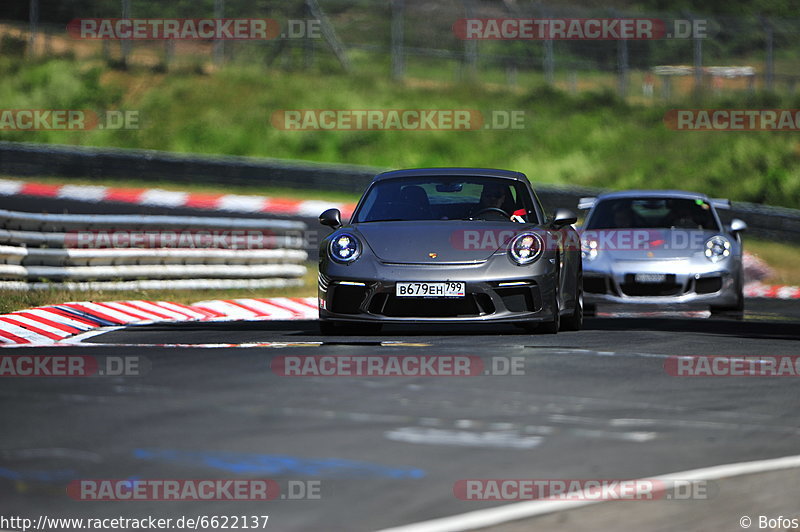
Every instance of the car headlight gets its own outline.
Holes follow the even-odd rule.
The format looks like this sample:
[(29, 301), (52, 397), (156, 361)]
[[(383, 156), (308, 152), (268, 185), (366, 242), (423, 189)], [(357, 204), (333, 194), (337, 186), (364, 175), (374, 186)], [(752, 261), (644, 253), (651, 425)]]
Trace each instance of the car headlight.
[(730, 256), (731, 252), (731, 242), (726, 238), (718, 235), (712, 237), (707, 241), (706, 241), (704, 253), (705, 257), (712, 262), (716, 263)]
[(532, 233), (522, 233), (514, 238), (511, 242), (509, 249), (509, 255), (514, 262), (519, 265), (525, 265), (534, 262), (542, 253), (544, 249), (544, 244), (542, 238), (538, 234)]
[(350, 233), (341, 233), (332, 238), (329, 245), (329, 254), (332, 259), (338, 262), (345, 263), (349, 263), (354, 261), (360, 256), (361, 250), (361, 245), (358, 239)]
[(583, 260), (591, 261), (595, 259), (598, 255), (598, 241), (589, 239), (591, 240), (582, 240), (581, 245), (581, 252)]

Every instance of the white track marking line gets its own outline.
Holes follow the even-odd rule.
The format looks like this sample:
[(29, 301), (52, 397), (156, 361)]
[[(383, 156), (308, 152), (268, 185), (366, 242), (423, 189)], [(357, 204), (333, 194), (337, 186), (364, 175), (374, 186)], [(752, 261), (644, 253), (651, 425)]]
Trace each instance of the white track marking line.
[[(454, 532), (480, 529), (509, 522), (588, 506), (608, 501), (596, 500), (569, 501), (555, 500), (527, 501), (436, 519), (384, 529), (377, 532)], [(800, 454), (779, 458), (727, 464), (665, 474), (660, 476), (638, 479), (642, 481), (660, 481), (665, 483), (675, 481), (706, 481), (800, 467)]]

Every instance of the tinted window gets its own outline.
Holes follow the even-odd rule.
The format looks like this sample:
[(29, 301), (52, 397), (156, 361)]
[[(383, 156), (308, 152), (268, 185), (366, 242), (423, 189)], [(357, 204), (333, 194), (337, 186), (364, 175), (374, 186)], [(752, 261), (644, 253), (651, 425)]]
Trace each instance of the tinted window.
[(415, 177), (391, 179), (376, 182), (368, 191), (361, 206), (353, 219), (357, 223), (384, 221), (447, 220), (476, 220), (511, 221), (510, 217), (520, 210), (526, 211), (521, 217), (524, 221), (537, 222), (537, 217), (530, 194), (524, 184), (513, 180), (481, 177)]
[(679, 198), (623, 198), (602, 200), (597, 204), (585, 226), (586, 229), (649, 228), (703, 229), (718, 231), (719, 227), (710, 204), (702, 200)]

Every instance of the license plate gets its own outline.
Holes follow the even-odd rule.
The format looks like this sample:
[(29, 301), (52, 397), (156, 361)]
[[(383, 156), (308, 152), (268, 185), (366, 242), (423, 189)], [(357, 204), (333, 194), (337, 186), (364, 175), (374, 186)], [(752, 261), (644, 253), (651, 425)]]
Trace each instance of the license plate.
[(465, 297), (465, 282), (435, 282), (431, 283), (425, 282), (398, 282), (396, 285), (396, 296), (401, 297)]
[(662, 283), (666, 281), (666, 274), (640, 273), (635, 274), (635, 281), (638, 283)]

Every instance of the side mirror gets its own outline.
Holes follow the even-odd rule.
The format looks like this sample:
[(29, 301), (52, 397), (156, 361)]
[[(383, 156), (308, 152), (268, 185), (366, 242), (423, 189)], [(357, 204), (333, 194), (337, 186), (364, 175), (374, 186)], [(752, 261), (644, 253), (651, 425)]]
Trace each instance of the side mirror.
[(742, 220), (737, 218), (731, 219), (730, 228), (730, 232), (734, 234), (739, 234), (737, 233), (743, 232), (747, 230), (747, 223)]
[(319, 219), (320, 224), (336, 229), (342, 226), (341, 219), (341, 214), (339, 210), (340, 209), (332, 208), (327, 210), (320, 214)]
[(554, 211), (552, 225), (557, 228), (560, 228), (567, 225), (577, 223), (577, 218), (576, 214), (571, 211), (563, 208), (559, 208)]

